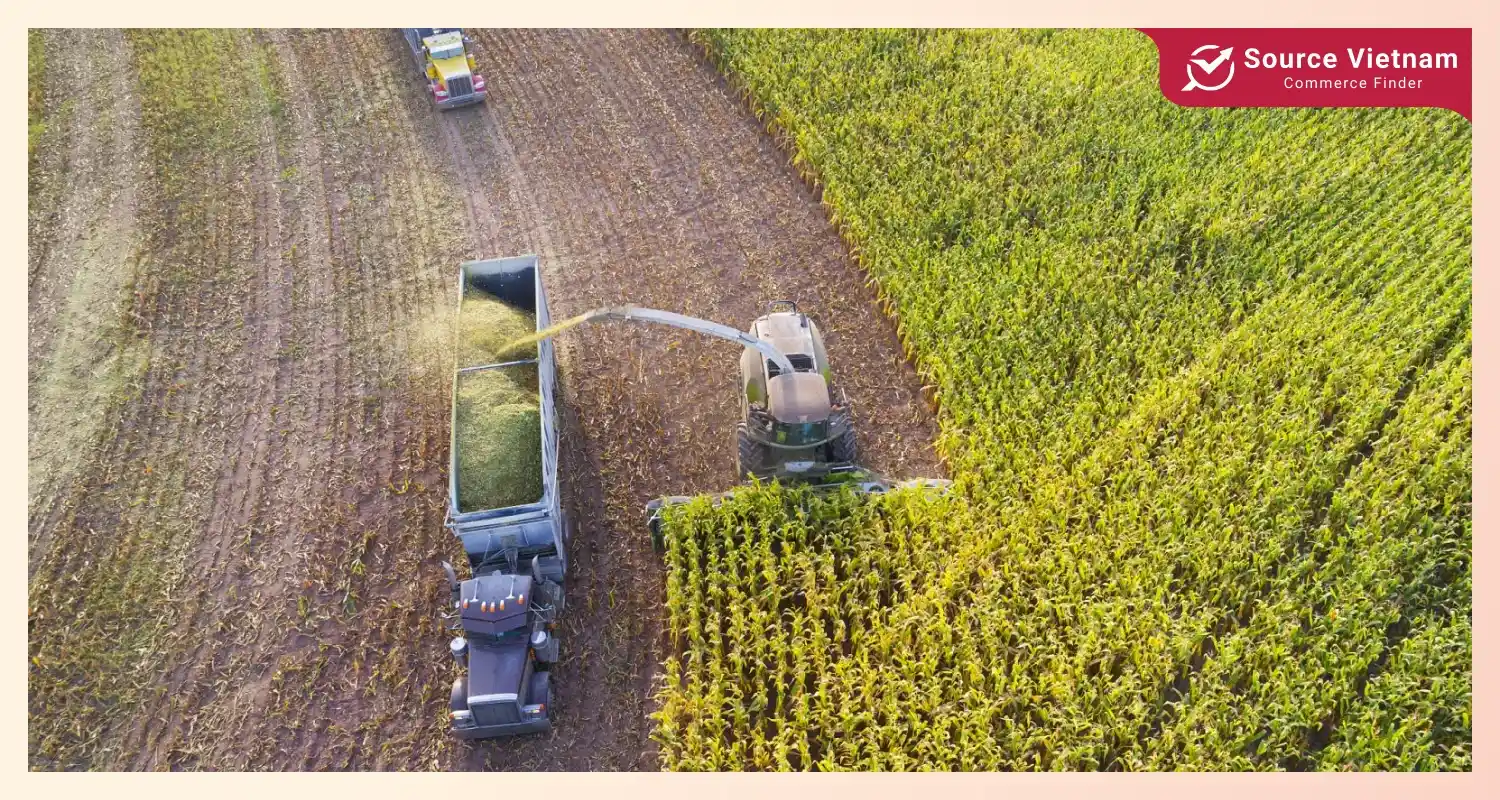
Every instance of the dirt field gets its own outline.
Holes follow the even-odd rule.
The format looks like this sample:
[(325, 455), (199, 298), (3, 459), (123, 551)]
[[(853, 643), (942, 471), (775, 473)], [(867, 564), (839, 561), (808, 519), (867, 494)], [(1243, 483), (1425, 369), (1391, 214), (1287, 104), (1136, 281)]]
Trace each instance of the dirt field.
[(538, 252), (556, 318), (623, 301), (746, 325), (770, 298), (793, 298), (818, 319), (855, 410), (866, 464), (893, 477), (941, 474), (929, 445), (936, 432), (891, 326), (814, 199), (746, 110), (682, 36), (663, 32), (478, 31), (489, 103), (443, 114), (430, 108), (402, 39), (393, 31), (220, 32), (204, 48), (229, 62), (207, 125), (173, 123), (172, 85), (148, 69), (159, 51), (149, 33), (47, 32), (46, 131), (37, 151), (30, 226), (30, 763), (34, 769), (655, 769), (650, 733), (654, 674), (661, 660), (661, 573), (642, 526), (641, 506), (654, 495), (719, 491), (733, 484), (736, 348), (687, 333), (611, 324), (569, 332), (561, 341), (564, 500), (575, 522), (552, 734), (468, 745), (446, 736), (446, 695), (454, 673), (438, 613), (447, 593), (438, 562), (463, 555), (442, 526), (449, 412), (446, 337), (460, 260)]

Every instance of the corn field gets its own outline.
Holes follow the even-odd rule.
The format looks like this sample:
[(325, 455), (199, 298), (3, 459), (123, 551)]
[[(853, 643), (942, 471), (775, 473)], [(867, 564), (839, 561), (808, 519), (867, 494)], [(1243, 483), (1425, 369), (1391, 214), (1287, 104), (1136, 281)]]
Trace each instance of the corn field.
[(656, 719), (662, 765), (670, 769), (1463, 770), (1471, 769), (1471, 126), (1451, 111), (1181, 109), (1159, 95), (1154, 46), (1130, 31), (697, 31), (695, 35), (810, 180), (886, 304), (939, 409), (938, 450), (953, 472), (955, 492), (939, 499), (898, 492), (870, 501), (762, 486), (715, 506), (704, 499), (674, 510), (666, 525), (668, 659)]

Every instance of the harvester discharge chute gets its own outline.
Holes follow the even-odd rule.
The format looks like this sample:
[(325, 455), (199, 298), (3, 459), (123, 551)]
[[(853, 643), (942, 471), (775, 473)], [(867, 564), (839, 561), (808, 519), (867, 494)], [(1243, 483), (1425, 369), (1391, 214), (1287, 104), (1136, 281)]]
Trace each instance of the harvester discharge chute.
[[(741, 358), (741, 418), (735, 429), (737, 469), (742, 480), (778, 481), (824, 489), (850, 488), (863, 493), (878, 493), (910, 485), (945, 492), (952, 482), (938, 479), (918, 479), (894, 483), (859, 466), (853, 424), (847, 397), (834, 386), (831, 369), (818, 326), (792, 301), (772, 301), (746, 332), (718, 323), (671, 312), (627, 305), (593, 310), (553, 325), (511, 345), (520, 346), (547, 339), (586, 322), (607, 319), (647, 322), (686, 329), (742, 344), (746, 349)], [(669, 496), (651, 500), (646, 509), (653, 546), (660, 550), (663, 509), (693, 499), (687, 496)], [(714, 495), (715, 502), (731, 493)]]

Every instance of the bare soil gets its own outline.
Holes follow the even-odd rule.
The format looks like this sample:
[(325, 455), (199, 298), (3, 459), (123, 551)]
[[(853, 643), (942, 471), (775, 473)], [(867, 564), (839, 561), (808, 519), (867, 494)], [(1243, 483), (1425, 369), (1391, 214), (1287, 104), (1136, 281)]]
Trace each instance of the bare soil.
[[(854, 403), (864, 462), (892, 478), (938, 475), (933, 424), (891, 325), (815, 199), (751, 115), (681, 35), (660, 31), (478, 31), (478, 60), (490, 86), (487, 104), (442, 113), (431, 108), (403, 41), (393, 30), (235, 32), (232, 45), (265, 70), (244, 77), (238, 116), (253, 145), (217, 158), (192, 197), (168, 196), (159, 188), (126, 35), (106, 30), (47, 34), (65, 68), (49, 78), (49, 98), (76, 98), (38, 151), (30, 247), (32, 467), (31, 552), (31, 765), (38, 769), (443, 769), (652, 770), (658, 765), (650, 736), (655, 674), (664, 655), (662, 571), (644, 530), (642, 507), (652, 496), (720, 491), (736, 483), (731, 435), (738, 409), (735, 347), (686, 332), (613, 323), (570, 331), (560, 340), (563, 493), (574, 524), (553, 733), (529, 738), (463, 744), (445, 734), (447, 692), (454, 674), (438, 614), (447, 593), (437, 562), (462, 556), (442, 525), (448, 441), (448, 329), (460, 260), (538, 252), (555, 318), (625, 301), (747, 326), (768, 299), (793, 298), (821, 324), (839, 380)], [(122, 364), (82, 435), (52, 421), (88, 416), (59, 404), (58, 343), (80, 339)], [(60, 604), (83, 583), (127, 598), (103, 618)], [(71, 435), (87, 442), (85, 458), (64, 461), (49, 455)], [(212, 211), (186, 218), (184, 203)]]

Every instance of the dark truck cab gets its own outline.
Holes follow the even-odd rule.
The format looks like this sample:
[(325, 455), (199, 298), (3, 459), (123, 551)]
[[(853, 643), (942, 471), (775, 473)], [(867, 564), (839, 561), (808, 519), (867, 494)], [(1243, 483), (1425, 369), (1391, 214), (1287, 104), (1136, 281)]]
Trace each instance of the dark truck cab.
[(451, 731), (462, 738), (485, 738), (550, 730), (550, 668), (558, 657), (558, 643), (552, 634), (553, 616), (560, 601), (560, 586), (540, 575), (540, 562), (533, 559), (533, 575), (493, 573), (454, 584), (453, 598), (464, 635), (454, 638), (449, 647), (466, 674), (455, 681), (450, 694)]

